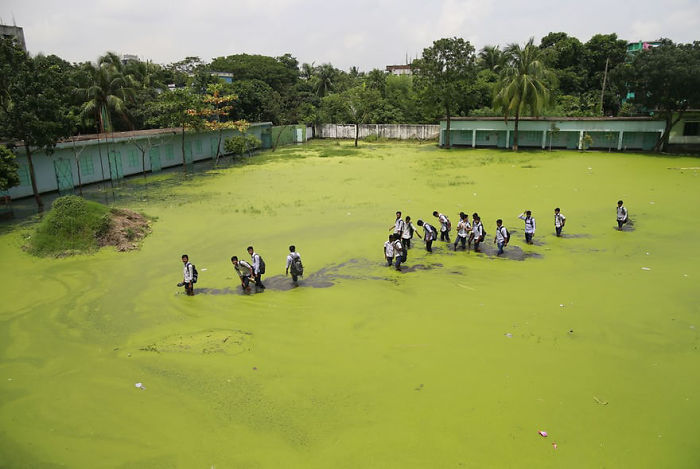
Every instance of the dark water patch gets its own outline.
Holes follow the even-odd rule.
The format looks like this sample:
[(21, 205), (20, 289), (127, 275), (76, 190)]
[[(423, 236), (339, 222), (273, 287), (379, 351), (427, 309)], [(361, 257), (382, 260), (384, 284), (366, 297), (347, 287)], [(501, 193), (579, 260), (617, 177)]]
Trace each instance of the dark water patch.
[(579, 239), (580, 238), (592, 238), (591, 234), (585, 233), (562, 233), (560, 237), (563, 238)]
[(630, 221), (623, 225), (621, 230), (619, 230), (617, 226), (614, 227), (615, 230), (617, 230), (627, 232), (632, 232), (636, 230), (634, 222)]
[(409, 273), (413, 272), (422, 271), (432, 270), (443, 266), (444, 265), (439, 263), (430, 264), (426, 265), (422, 264), (418, 264), (406, 266), (407, 265), (402, 265), (401, 270), (402, 273)]

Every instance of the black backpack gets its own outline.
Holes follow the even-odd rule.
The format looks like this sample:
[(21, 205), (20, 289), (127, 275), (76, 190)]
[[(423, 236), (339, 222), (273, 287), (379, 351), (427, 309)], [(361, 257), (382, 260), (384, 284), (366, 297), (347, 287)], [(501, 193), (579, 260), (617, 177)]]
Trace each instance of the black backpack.
[(303, 273), (303, 265), (300, 256), (295, 256), (297, 257), (293, 257), (290, 267), (292, 273), (300, 277)]
[(187, 263), (192, 266), (192, 279), (193, 283), (197, 283), (198, 279), (198, 272), (194, 264), (190, 263)]
[(507, 243), (508, 243), (510, 239), (510, 234), (507, 229), (508, 228), (502, 227), (505, 232), (505, 236), (504, 236), (506, 244)]
[(263, 259), (260, 255), (258, 255), (259, 259), (259, 273), (261, 274), (265, 274), (266, 267), (265, 263)]
[(483, 224), (481, 224), (481, 231), (480, 242), (483, 242), (485, 238), (487, 235), (487, 233), (484, 227), (483, 228)]

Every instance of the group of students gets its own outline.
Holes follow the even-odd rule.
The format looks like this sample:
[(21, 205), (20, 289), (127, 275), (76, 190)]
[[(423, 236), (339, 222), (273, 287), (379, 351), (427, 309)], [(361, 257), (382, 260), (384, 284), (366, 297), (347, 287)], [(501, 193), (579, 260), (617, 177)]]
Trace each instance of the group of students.
[[(423, 228), (423, 237), (418, 233), (409, 216), (402, 218), (402, 213), (397, 210), (395, 223), (389, 228), (392, 232), (384, 245), (384, 256), (388, 266), (394, 266), (396, 270), (401, 270), (401, 264), (406, 262), (412, 239), (414, 235), (424, 240), (427, 252), (432, 252), (432, 242), (440, 235), (440, 240), (450, 243), (450, 233), (452, 225), (448, 217), (436, 210), (432, 213), (440, 226), (440, 230), (419, 218), (417, 225)], [(486, 233), (478, 213), (474, 212), (470, 223), (468, 214), (460, 212), (456, 238), (453, 245), (455, 252), (460, 245), (464, 251), (473, 248), (475, 252), (480, 252), (480, 244), (485, 241)], [(265, 271), (265, 261), (250, 245), (246, 250), (251, 257), (251, 263), (240, 259), (236, 256), (231, 257), (231, 261), (240, 279), (242, 288), (248, 293), (251, 289), (251, 279), (257, 289), (266, 289), (261, 279)], [(183, 281), (177, 284), (179, 288), (184, 286), (187, 296), (194, 296), (194, 285), (198, 279), (198, 273), (195, 266), (189, 260), (188, 255), (182, 254), (182, 261), (184, 266)], [(291, 274), (293, 282), (297, 283), (298, 279), (303, 275), (303, 264), (295, 246), (291, 245), (289, 249), (290, 253), (287, 257), (285, 275)], [(496, 234), (493, 241), (498, 247), (497, 256), (504, 254), (504, 249), (510, 240), (510, 234), (504, 225), (502, 219), (496, 219)], [(536, 227), (536, 223), (531, 211), (527, 209), (517, 217), (525, 223), (525, 242), (532, 245)], [(623, 205), (623, 200), (617, 202), (617, 216), (618, 230), (622, 230), (624, 225), (629, 221), (627, 209)], [(567, 218), (561, 213), (560, 208), (554, 208), (554, 223), (556, 236), (560, 237)]]
[[(432, 225), (422, 220), (417, 220), (417, 225), (423, 228), (424, 236), (420, 235), (412, 224), (410, 215), (403, 218), (401, 212), (397, 210), (395, 223), (388, 229), (393, 232), (384, 244), (384, 256), (386, 260), (387, 266), (394, 266), (396, 270), (401, 270), (401, 264), (406, 262), (412, 239), (414, 234), (424, 240), (427, 252), (432, 252), (432, 242), (437, 239), (438, 232), (441, 240), (451, 244), (450, 235), (452, 225), (448, 217), (442, 213), (434, 210), (433, 214), (440, 226), (439, 230)], [(480, 252), (480, 244), (484, 241), (487, 233), (477, 212), (472, 214), (472, 219), (470, 223), (468, 214), (460, 212), (457, 227), (457, 236), (452, 247), (456, 251), (460, 245), (463, 250), (471, 249), (473, 244), (474, 252)], [(504, 225), (502, 219), (496, 219), (496, 233), (493, 241), (498, 247), (497, 256), (504, 254), (504, 249), (510, 240), (510, 234)], [(525, 242), (532, 245), (536, 229), (536, 222), (530, 210), (526, 210), (517, 217), (524, 221)], [(567, 219), (558, 207), (554, 209), (554, 224), (556, 236), (560, 238)], [(621, 199), (618, 203), (617, 214), (618, 230), (622, 230), (623, 225), (628, 222), (628, 213)]]
[[(266, 288), (262, 281), (262, 276), (266, 271), (266, 266), (264, 261), (260, 255), (254, 250), (253, 246), (248, 246), (247, 251), (251, 258), (250, 262), (240, 259), (236, 256), (231, 256), (231, 261), (235, 270), (239, 277), (243, 290), (247, 292), (251, 292), (251, 280), (258, 291)], [(190, 262), (187, 254), (183, 254), (181, 258), (184, 266), (183, 278), (183, 282), (178, 283), (178, 287), (184, 286), (186, 295), (190, 296), (194, 296), (194, 285), (198, 279), (198, 273), (195, 266)], [(292, 245), (288, 247), (290, 252), (287, 256), (285, 275), (291, 274), (292, 280), (295, 284), (303, 274), (303, 266), (300, 255), (296, 250), (296, 246)]]

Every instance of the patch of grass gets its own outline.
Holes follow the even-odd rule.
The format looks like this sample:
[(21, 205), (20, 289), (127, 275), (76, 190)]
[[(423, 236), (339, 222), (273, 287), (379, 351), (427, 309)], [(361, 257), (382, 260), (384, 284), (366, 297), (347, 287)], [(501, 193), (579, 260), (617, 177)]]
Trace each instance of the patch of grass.
[(77, 196), (69, 195), (55, 200), (50, 211), (42, 219), (30, 240), (28, 247), (29, 252), (38, 256), (57, 256), (80, 252), (89, 252), (98, 249), (97, 238), (108, 230), (110, 225), (110, 208), (101, 204), (89, 201)]

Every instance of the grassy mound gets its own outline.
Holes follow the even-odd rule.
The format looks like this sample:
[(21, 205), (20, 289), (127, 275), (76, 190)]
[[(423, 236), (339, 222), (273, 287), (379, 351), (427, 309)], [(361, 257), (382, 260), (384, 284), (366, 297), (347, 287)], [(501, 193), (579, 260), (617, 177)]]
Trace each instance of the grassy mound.
[(114, 245), (120, 252), (137, 248), (135, 242), (143, 238), (150, 230), (148, 220), (142, 215), (123, 209), (113, 209), (98, 203), (86, 200), (77, 196), (70, 195), (55, 200), (50, 211), (46, 214), (35, 231), (27, 248), (33, 254), (39, 256), (61, 256), (96, 251), (100, 246)]

